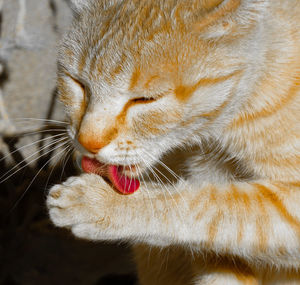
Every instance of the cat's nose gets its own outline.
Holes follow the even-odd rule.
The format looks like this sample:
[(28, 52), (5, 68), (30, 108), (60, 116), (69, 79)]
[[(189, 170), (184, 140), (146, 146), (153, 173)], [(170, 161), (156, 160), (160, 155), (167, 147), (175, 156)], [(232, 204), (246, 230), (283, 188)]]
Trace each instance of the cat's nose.
[(78, 138), (78, 142), (88, 151), (94, 154), (98, 153), (100, 150), (100, 149), (104, 147), (104, 145), (96, 139), (93, 137), (92, 137), (85, 135), (79, 134)]

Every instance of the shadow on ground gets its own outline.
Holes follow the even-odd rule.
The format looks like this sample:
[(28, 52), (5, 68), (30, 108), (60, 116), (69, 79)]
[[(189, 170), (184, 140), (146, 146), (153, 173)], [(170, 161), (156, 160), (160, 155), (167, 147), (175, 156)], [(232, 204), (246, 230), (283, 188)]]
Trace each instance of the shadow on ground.
[(21, 170), (0, 184), (0, 284), (46, 284), (82, 284), (86, 285), (93, 284), (101, 285), (118, 284), (135, 284), (134, 269), (128, 245), (94, 243), (76, 239), (68, 231), (55, 228), (48, 219), (47, 210), (45, 206), (45, 199), (48, 187), (62, 181), (76, 173), (72, 158), (54, 167), (47, 165), (41, 170), (41, 168), (53, 153), (49, 154), (38, 160), (35, 166), (24, 165), (22, 153), (18, 151), (16, 146), (19, 136), (3, 138), (12, 153), (9, 164), (5, 158), (0, 161), (0, 172), (1, 180), (6, 177), (5, 174), (18, 164), (17, 168)]

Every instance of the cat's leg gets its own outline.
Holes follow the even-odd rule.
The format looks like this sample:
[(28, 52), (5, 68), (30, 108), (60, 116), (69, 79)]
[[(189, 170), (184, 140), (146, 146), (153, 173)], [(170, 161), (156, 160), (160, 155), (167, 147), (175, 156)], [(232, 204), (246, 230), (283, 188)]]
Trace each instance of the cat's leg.
[(217, 261), (210, 261), (206, 254), (201, 254), (198, 258), (189, 251), (181, 247), (175, 246), (162, 248), (145, 245), (135, 245), (133, 248), (138, 274), (140, 285), (188, 285), (186, 284), (195, 285), (256, 285), (260, 284), (252, 271), (245, 265), (237, 264), (240, 262), (229, 260), (223, 261), (223, 265), (216, 266)]
[(162, 248), (144, 245), (135, 245), (133, 248), (139, 279), (140, 285), (184, 285), (188, 284), (195, 285), (256, 285), (261, 284), (258, 277), (248, 266), (237, 259), (220, 257), (214, 256), (203, 252), (197, 256), (186, 249), (176, 246)]
[(200, 275), (190, 284), (197, 285), (261, 285), (257, 279), (253, 277), (240, 275), (235, 272), (229, 272), (216, 271), (214, 272), (208, 272), (204, 275)]
[(299, 285), (300, 283), (300, 275), (297, 271), (299, 270), (295, 269), (291, 269), (283, 271), (282, 271), (274, 269), (272, 271), (267, 273), (263, 279), (262, 285)]
[(263, 285), (260, 275), (255, 272), (244, 262), (240, 259), (232, 256), (218, 256), (211, 252), (210, 253), (204, 252), (193, 260), (193, 273), (195, 277), (192, 284), (199, 285)]
[(139, 244), (134, 246), (133, 249), (138, 272), (139, 282), (140, 285), (181, 285), (192, 284), (192, 276), (191, 255), (190, 255), (180, 247), (168, 247), (162, 248)]
[(143, 242), (159, 246), (173, 244), (187, 245), (195, 249), (207, 248), (218, 253), (226, 253), (242, 257), (250, 263), (255, 264), (261, 262), (265, 265), (273, 265), (275, 261), (277, 266), (300, 267), (300, 187), (299, 183), (287, 183), (262, 181), (229, 183), (224, 185), (208, 184), (193, 186), (183, 182), (171, 187), (160, 189), (150, 185), (141, 185), (141, 189), (132, 195), (124, 196), (114, 191), (101, 177), (91, 174), (86, 174), (51, 188), (48, 200), (48, 206), (51, 219), (56, 225), (70, 227), (75, 235), (85, 238), (97, 240), (110, 240), (127, 239), (133, 242)]

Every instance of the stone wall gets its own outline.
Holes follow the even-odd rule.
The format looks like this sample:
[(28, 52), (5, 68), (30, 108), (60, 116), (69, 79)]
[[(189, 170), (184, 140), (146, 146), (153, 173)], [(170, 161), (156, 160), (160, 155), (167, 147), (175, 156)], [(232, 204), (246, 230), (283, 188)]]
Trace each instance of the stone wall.
[[(33, 132), (38, 131), (43, 123), (42, 119), (64, 119), (63, 108), (56, 98), (55, 88), (56, 82), (56, 64), (57, 46), (63, 34), (66, 30), (71, 21), (72, 15), (68, 0), (0, 0), (1, 21), (0, 24), (0, 70), (1, 74), (0, 89), (0, 150), (7, 154), (7, 146), (3, 141), (3, 136), (19, 134), (25, 131)], [(31, 135), (30, 137), (20, 138), (16, 144), (17, 148), (34, 141), (37, 141), (40, 137)], [(25, 158), (37, 151), (36, 145), (32, 144), (32, 146), (23, 148), (22, 152)]]
[[(1, 22), (0, 55), (0, 60), (3, 71), (1, 85), (2, 96), (6, 112), (1, 114), (1, 120), (6, 119), (5, 125), (2, 120), (0, 132), (6, 131), (8, 124), (6, 114), (12, 119), (18, 118), (63, 118), (61, 108), (59, 104), (55, 104), (54, 112), (50, 113), (49, 109), (53, 99), (53, 92), (55, 88), (57, 47), (58, 43), (71, 20), (71, 11), (66, 0), (5, 0), (0, 3), (2, 9)], [(18, 130), (22, 127), (30, 127), (29, 121), (22, 123), (16, 123), (12, 120), (10, 121)]]

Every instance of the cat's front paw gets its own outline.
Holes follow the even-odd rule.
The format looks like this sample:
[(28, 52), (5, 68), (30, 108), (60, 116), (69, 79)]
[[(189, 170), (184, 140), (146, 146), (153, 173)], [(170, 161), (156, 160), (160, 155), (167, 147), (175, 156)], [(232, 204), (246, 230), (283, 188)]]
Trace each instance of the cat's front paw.
[(112, 197), (116, 194), (106, 182), (99, 176), (91, 174), (84, 174), (78, 177), (71, 177), (64, 183), (53, 186), (50, 190), (47, 199), (47, 204), (50, 217), (54, 224), (60, 227), (65, 227), (70, 228), (75, 235), (79, 237), (91, 239), (101, 239), (101, 235), (109, 228), (110, 224), (109, 214)]

